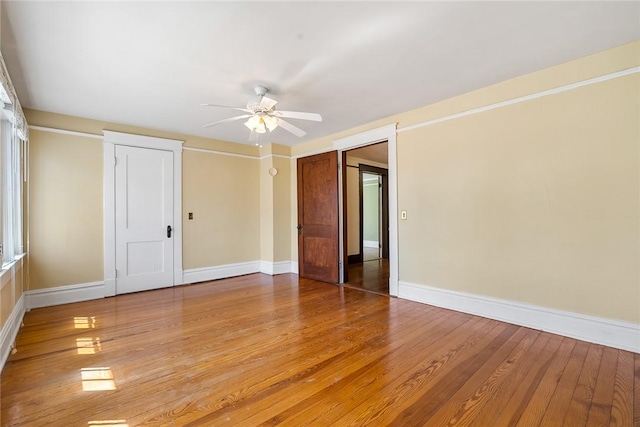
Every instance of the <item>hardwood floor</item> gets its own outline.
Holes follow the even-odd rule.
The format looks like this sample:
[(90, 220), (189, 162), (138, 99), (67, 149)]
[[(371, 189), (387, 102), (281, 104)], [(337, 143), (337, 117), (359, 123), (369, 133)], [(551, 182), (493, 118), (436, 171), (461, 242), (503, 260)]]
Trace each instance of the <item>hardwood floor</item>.
[(357, 289), (360, 289), (380, 294), (389, 295), (389, 260), (380, 258), (348, 266), (348, 282), (345, 286)]
[(160, 425), (219, 426), (287, 425), (508, 426), (640, 426), (640, 355), (466, 314), (285, 275), (256, 275), (34, 310), (27, 313), (17, 339), (18, 352), (10, 356), (1, 378), (1, 421), (4, 426), (149, 426)]

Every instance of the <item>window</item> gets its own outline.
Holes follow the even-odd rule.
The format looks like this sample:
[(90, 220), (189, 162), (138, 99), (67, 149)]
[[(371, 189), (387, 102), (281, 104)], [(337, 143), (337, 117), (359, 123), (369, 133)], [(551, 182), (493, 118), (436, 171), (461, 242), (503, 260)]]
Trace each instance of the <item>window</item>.
[(28, 126), (19, 101), (8, 74), (4, 60), (0, 53), (0, 254), (3, 269), (10, 263), (14, 262), (17, 257), (24, 254), (23, 243), (24, 239), (23, 222), (23, 190), (27, 178), (26, 169), (28, 150)]
[(2, 226), (0, 230), (2, 236), (1, 240), (2, 244), (1, 253), (3, 265), (14, 261), (17, 256), (23, 254), (23, 191), (24, 169), (24, 141), (20, 138), (11, 104), (5, 105), (2, 111), (2, 116), (0, 122), (0, 172), (1, 204), (0, 215)]

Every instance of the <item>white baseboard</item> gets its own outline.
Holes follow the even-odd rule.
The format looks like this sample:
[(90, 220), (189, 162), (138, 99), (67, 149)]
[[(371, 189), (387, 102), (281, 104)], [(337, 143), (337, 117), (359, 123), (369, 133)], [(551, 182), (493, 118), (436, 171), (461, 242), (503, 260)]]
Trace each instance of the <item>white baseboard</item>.
[(289, 261), (274, 262), (264, 261), (253, 261), (241, 263), (229, 264), (217, 266), (184, 270), (184, 276), (183, 284), (187, 284), (227, 278), (260, 272), (271, 275), (290, 273), (297, 273), (297, 262)]
[(485, 317), (590, 342), (633, 352), (640, 353), (640, 324), (620, 321), (505, 300), (399, 281), (399, 297), (405, 299)]
[(261, 272), (261, 261), (253, 261), (248, 262), (231, 264), (209, 267), (184, 270), (183, 279), (183, 284), (187, 284), (215, 280), (249, 274)]
[(367, 248), (380, 248), (380, 245), (378, 241), (363, 240), (363, 246)]
[(260, 261), (260, 272), (271, 275), (283, 274), (288, 273), (297, 273), (297, 263), (295, 263), (295, 271), (294, 268), (294, 262), (292, 261), (268, 262), (270, 261)]
[[(187, 284), (220, 279), (261, 272), (273, 275), (292, 272), (293, 265), (292, 261), (286, 261), (274, 263), (259, 261), (249, 262), (223, 265), (219, 266), (186, 270), (184, 272), (176, 270), (176, 279), (179, 275), (183, 277), (183, 284)], [(52, 288), (33, 290), (25, 292), (26, 297), (25, 308), (29, 309), (105, 298), (105, 282), (91, 282), (89, 283), (63, 286)], [(297, 274), (297, 262), (295, 271)]]
[(25, 291), (27, 298), (26, 305), (28, 309), (51, 306), (84, 301), (103, 298), (105, 297), (105, 287), (104, 282), (91, 282), (81, 284), (61, 286), (52, 288)]
[(19, 299), (4, 325), (0, 333), (0, 371), (2, 370), (10, 354), (12, 348), (12, 344), (14, 343), (25, 313), (25, 295), (23, 294)]

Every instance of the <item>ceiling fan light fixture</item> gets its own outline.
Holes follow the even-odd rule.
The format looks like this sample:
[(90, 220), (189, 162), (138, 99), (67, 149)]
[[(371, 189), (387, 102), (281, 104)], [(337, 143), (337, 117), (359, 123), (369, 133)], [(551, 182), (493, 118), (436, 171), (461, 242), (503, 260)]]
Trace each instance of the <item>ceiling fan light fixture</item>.
[(258, 115), (254, 115), (247, 120), (244, 124), (248, 128), (252, 131), (261, 134), (266, 133), (267, 128), (270, 132), (277, 127), (278, 123), (277, 118), (268, 116), (266, 115), (262, 116)]
[(263, 124), (264, 123), (269, 131), (270, 132), (274, 130), (278, 125), (278, 119), (275, 117), (268, 115), (266, 115), (262, 117)]
[(266, 133), (266, 128), (263, 122), (261, 121), (258, 126), (254, 129), (254, 131), (260, 134), (262, 134)]
[(259, 125), (260, 121), (260, 117), (255, 115), (254, 115), (250, 117), (244, 124), (246, 127), (253, 131)]

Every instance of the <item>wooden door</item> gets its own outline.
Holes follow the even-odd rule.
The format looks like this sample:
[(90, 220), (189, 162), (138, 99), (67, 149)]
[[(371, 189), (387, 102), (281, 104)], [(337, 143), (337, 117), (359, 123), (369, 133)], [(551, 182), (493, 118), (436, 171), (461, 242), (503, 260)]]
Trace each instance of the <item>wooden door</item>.
[(116, 157), (115, 180), (116, 242), (116, 293), (119, 294), (173, 286), (173, 243), (171, 226), (173, 228), (173, 152), (118, 145), (115, 150)]
[(337, 151), (297, 159), (298, 226), (298, 248), (299, 276), (332, 283), (339, 283), (338, 199), (338, 170)]

